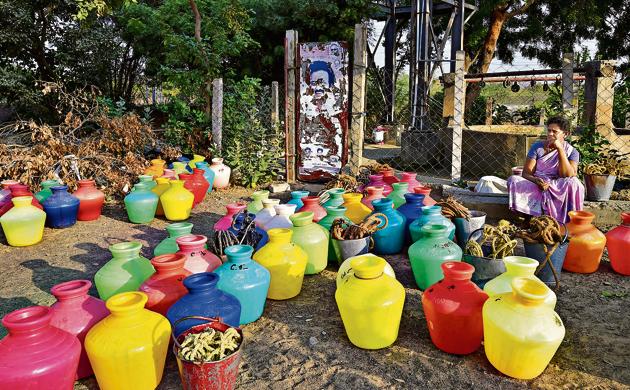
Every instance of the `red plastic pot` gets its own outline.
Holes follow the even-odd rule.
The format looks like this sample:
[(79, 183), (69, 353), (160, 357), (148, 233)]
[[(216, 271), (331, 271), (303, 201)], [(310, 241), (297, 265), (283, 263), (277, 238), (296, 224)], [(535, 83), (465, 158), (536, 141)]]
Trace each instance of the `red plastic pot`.
[(383, 180), (390, 186), (394, 183), (400, 182), (399, 181), (399, 180), (395, 175), (394, 168), (389, 168), (391, 169), (382, 169), (382, 170), (378, 172), (383, 176)]
[(51, 325), (52, 315), (52, 309), (44, 306), (31, 306), (14, 311), (6, 315), (2, 320), (2, 324), (8, 331), (8, 335), (0, 341), (0, 389), (59, 390), (72, 390), (81, 353), (81, 344), (76, 337)]
[(420, 194), (424, 195), (424, 200), (423, 202), (424, 206), (432, 206), (436, 204), (435, 200), (431, 198), (430, 194), (432, 189), (430, 188), (432, 187), (424, 186), (418, 186), (413, 188), (414, 193)]
[(167, 311), (173, 303), (183, 296), (187, 294), (187, 290), (183, 284), (183, 279), (192, 273), (184, 269), (184, 265), (186, 260), (186, 256), (182, 254), (167, 254), (155, 257), (151, 261), (151, 263), (157, 271), (145, 281), (138, 289), (147, 294), (148, 298), (145, 308), (161, 314), (165, 316)]
[(96, 188), (94, 180), (86, 180), (78, 180), (78, 188), (73, 195), (79, 199), (80, 203), (77, 218), (80, 221), (90, 221), (97, 220), (101, 215), (103, 206), (105, 199), (105, 194)]
[(448, 353), (463, 355), (472, 353), (480, 347), (483, 336), (482, 308), (489, 296), (470, 280), (475, 270), (472, 265), (458, 261), (456, 262), (446, 262), (441, 265), (444, 275), (444, 279), (430, 286), (423, 294), (422, 303), (432, 342), (440, 349)]
[(621, 212), (622, 224), (609, 231), (606, 235), (608, 254), (612, 268), (616, 272), (620, 274), (630, 276), (630, 212)]
[(383, 195), (384, 187), (380, 186), (367, 186), (366, 189), (367, 195), (363, 197), (361, 201), (362, 203), (372, 210), (374, 209), (372, 203), (373, 199), (374, 200), (385, 198), (384, 193)]
[(52, 312), (52, 316), (51, 325), (63, 330), (77, 337), (81, 343), (82, 348), (77, 373), (77, 379), (81, 379), (93, 375), (93, 371), (83, 346), (85, 337), (90, 329), (99, 321), (109, 315), (109, 311), (102, 300), (88, 295), (88, 292), (93, 284), (88, 280), (74, 280), (52, 286), (51, 292), (58, 301), (51, 306)]
[(413, 191), (414, 187), (418, 187), (423, 185), (416, 179), (417, 175), (417, 173), (413, 172), (403, 172), (402, 174), (401, 172), (401, 177), (400, 182), (407, 182), (409, 191)]
[(300, 210), (300, 212), (305, 212), (310, 211), (314, 214), (313, 218), (313, 222), (317, 223), (318, 222), (327, 215), (326, 210), (320, 205), (318, 196), (306, 196), (301, 199), (304, 205)]
[[(40, 202), (36, 199), (34, 195), (28, 188), (28, 186), (21, 184), (12, 184), (8, 186), (11, 193), (11, 198), (23, 196), (29, 196), (33, 198), (31, 202), (33, 206), (37, 207), (43, 210), (43, 207)], [(8, 211), (13, 207), (13, 202), (9, 202), (0, 208), (0, 216), (4, 215)]]
[(194, 173), (190, 174), (184, 173), (179, 174), (179, 179), (184, 181), (184, 187), (193, 193), (194, 197), (193, 207), (194, 207), (203, 201), (209, 187), (209, 184), (203, 175), (204, 171), (199, 169), (195, 168)]

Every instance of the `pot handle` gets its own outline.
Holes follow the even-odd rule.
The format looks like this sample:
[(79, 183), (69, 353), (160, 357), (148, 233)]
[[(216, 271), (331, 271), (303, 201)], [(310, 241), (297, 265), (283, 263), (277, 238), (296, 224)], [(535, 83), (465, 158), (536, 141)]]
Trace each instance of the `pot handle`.
[[(466, 243), (471, 240), (476, 233), (480, 231), (483, 231), (483, 225), (482, 227), (477, 229), (472, 232), (471, 232), (467, 238)], [(475, 241), (477, 241), (476, 239)]]
[(206, 323), (210, 323), (217, 322), (221, 323), (223, 318), (219, 317), (212, 317), (196, 316), (192, 315), (194, 316), (186, 316), (179, 319), (175, 321), (172, 325), (171, 337), (172, 337), (174, 344), (178, 347), (176, 348), (181, 348), (181, 346), (176, 337), (174, 331), (176, 325), (184, 321), (192, 319), (201, 320), (206, 321)]

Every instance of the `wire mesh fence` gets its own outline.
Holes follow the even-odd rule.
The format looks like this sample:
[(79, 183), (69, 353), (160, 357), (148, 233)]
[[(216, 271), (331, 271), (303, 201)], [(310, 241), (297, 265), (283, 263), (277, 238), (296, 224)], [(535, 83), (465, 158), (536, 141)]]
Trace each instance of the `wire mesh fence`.
[[(392, 118), (387, 117), (388, 108), (382, 92), (377, 85), (380, 70), (372, 69), (368, 72), (366, 144), (364, 156), (403, 170), (411, 170), (427, 176), (473, 180), (489, 174), (507, 179), (513, 168), (524, 164), (527, 152), (533, 143), (545, 137), (545, 123), (550, 116), (561, 115), (569, 119), (575, 132), (571, 142), (578, 139), (583, 131), (594, 129), (611, 148), (618, 151), (621, 158), (627, 158), (630, 147), (630, 109), (630, 77), (616, 73), (612, 63), (602, 61), (576, 65), (560, 69), (535, 69), (531, 63), (513, 64), (506, 66), (491, 66), (491, 71), (481, 76), (465, 75), (465, 83), (458, 87), (453, 74), (446, 74), (431, 83), (424, 109), (424, 116), (419, 117), (417, 107), (415, 118), (409, 96), (409, 79), (407, 75), (398, 76)], [(374, 130), (380, 126), (386, 129), (383, 145), (373, 145), (379, 141)], [(457, 119), (457, 113), (462, 111), (463, 119)], [(461, 162), (461, 171), (455, 166)]]

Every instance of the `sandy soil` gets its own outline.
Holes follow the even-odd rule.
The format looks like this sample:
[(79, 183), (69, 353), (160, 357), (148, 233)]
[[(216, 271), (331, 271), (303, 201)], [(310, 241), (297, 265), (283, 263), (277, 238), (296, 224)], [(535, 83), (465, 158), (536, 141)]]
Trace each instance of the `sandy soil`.
[[(485, 358), (483, 349), (471, 355), (462, 357), (449, 355), (437, 350), (431, 343), (421, 307), (421, 293), (416, 287), (405, 255), (387, 257), (406, 289), (407, 295), (398, 341), (389, 348), (376, 351), (365, 351), (351, 345), (346, 336), (334, 300), (336, 267), (332, 266), (318, 275), (306, 277), (300, 296), (288, 301), (268, 301), (262, 319), (243, 328), (246, 339), (238, 384), (240, 388), (428, 388), (584, 388), (613, 389), (630, 388), (630, 279), (613, 273), (606, 260), (595, 274), (587, 275), (563, 273), (561, 290), (558, 294), (557, 310), (565, 323), (567, 334), (559, 350), (549, 366), (541, 376), (531, 381), (517, 381), (498, 373)], [(143, 255), (150, 258), (152, 248), (167, 235), (164, 229), (166, 221), (156, 219), (149, 225), (128, 224), (124, 210), (117, 206), (109, 206), (99, 221), (79, 224), (67, 230), (46, 230), (43, 243), (23, 249), (8, 247), (3, 237), (0, 243), (0, 316), (23, 306), (38, 304), (49, 305), (55, 301), (48, 291), (55, 283), (80, 278), (91, 279), (100, 266), (109, 259), (108, 245), (122, 241), (136, 240), (144, 244)], [(238, 189), (214, 193), (191, 216), (195, 233), (209, 234), (211, 227), (223, 212), (225, 204), (248, 195), (250, 191)], [(178, 389), (180, 385), (174, 357), (169, 356), (161, 389)], [(88, 379), (76, 384), (75, 389), (97, 389), (96, 380)]]

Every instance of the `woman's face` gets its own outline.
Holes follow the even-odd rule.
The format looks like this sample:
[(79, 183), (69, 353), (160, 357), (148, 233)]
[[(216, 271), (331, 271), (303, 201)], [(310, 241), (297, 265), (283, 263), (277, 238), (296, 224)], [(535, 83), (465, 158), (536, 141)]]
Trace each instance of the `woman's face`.
[(564, 131), (556, 124), (551, 124), (547, 126), (547, 141), (551, 143), (557, 140), (560, 141), (564, 141), (566, 135)]

